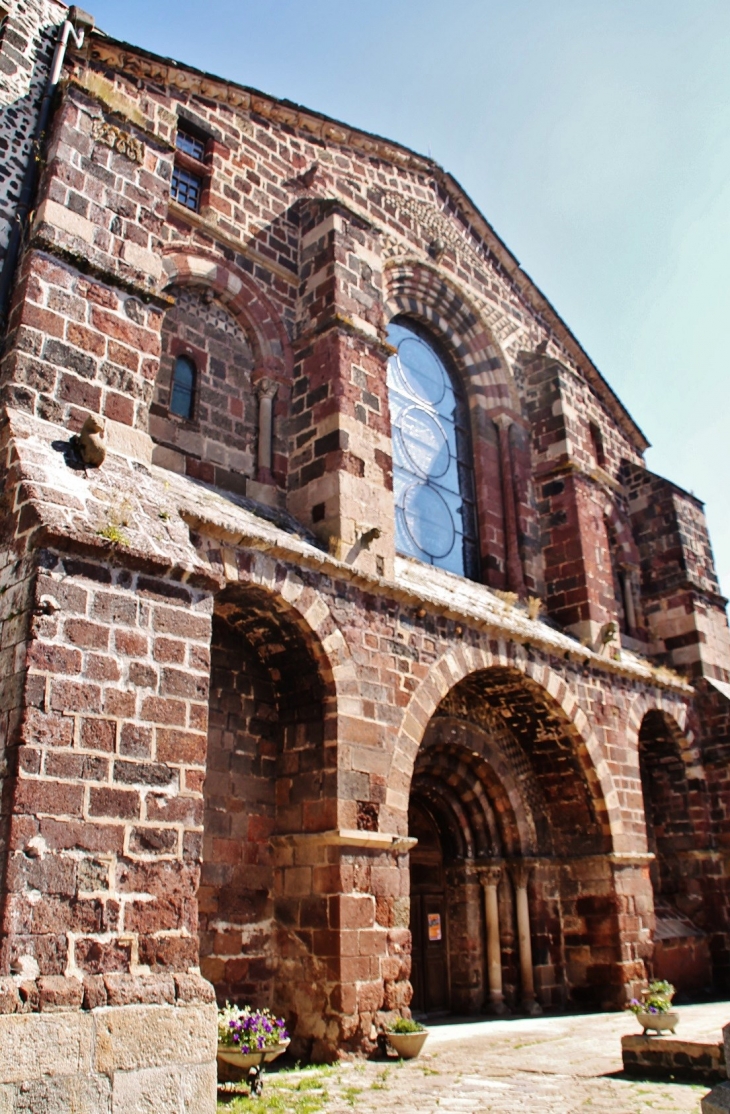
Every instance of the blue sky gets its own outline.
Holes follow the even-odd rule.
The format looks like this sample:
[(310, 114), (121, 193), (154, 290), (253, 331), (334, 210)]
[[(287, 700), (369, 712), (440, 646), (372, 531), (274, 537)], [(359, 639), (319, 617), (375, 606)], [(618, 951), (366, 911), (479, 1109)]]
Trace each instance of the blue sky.
[(730, 451), (728, 390), (730, 314), (730, 3), (726, 0), (380, 0), (348, 4), (347, 0), (206, 0), (88, 0), (98, 25), (114, 36), (305, 105), (428, 153), (454, 174), (574, 332), (652, 442), (646, 464), (705, 500), (723, 590), (730, 595)]

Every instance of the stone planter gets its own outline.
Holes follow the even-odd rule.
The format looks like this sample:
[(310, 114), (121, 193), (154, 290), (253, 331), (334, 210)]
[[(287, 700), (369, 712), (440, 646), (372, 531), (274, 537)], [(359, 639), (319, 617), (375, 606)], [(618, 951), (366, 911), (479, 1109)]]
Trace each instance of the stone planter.
[(217, 1050), (218, 1077), (220, 1082), (237, 1082), (245, 1079), (249, 1085), (252, 1095), (259, 1095), (263, 1086), (263, 1071), (264, 1065), (273, 1061), (286, 1050), (291, 1041), (287, 1040), (274, 1046), (268, 1047), (262, 1050), (249, 1053), (243, 1053), (230, 1046), (219, 1044)]
[(645, 1034), (651, 1030), (658, 1034), (667, 1031), (674, 1033), (680, 1017), (676, 1011), (670, 1011), (654, 1013), (647, 1011), (638, 1011), (636, 1015), (638, 1022), (643, 1028)]
[(409, 1033), (393, 1033), (386, 1030), (386, 1034), (391, 1045), (402, 1059), (410, 1059), (418, 1056), (428, 1036), (428, 1030), (425, 1029), (420, 1031)]

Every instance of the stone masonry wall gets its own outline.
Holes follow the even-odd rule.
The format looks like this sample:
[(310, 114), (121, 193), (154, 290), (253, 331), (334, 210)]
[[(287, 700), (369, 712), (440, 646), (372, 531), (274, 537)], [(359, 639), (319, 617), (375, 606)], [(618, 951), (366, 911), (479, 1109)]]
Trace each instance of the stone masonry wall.
[(30, 154), (32, 138), (53, 52), (56, 30), (65, 18), (67, 8), (54, 0), (6, 0), (7, 17), (0, 32), (0, 263), (4, 257), (22, 182)]

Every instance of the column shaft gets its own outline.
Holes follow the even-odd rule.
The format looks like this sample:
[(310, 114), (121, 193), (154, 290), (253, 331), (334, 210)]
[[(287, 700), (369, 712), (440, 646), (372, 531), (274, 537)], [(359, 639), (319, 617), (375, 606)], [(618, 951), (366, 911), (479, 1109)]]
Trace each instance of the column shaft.
[(507, 589), (525, 595), (524, 575), (519, 550), (515, 496), (509, 435), (512, 420), (505, 415), (501, 415), (495, 420), (498, 430), (501, 480), (504, 521), (505, 559)]

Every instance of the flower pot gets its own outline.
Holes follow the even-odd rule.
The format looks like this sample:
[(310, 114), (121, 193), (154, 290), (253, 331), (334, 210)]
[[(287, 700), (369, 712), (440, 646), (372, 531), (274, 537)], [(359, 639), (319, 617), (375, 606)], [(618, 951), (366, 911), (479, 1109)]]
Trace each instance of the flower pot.
[(410, 1033), (397, 1033), (387, 1032), (387, 1036), (390, 1043), (395, 1050), (402, 1059), (407, 1059), (414, 1058), (418, 1056), (428, 1036), (428, 1030), (423, 1030)]
[(671, 1011), (660, 1012), (638, 1011), (636, 1015), (638, 1022), (643, 1028), (645, 1035), (650, 1029), (658, 1034), (664, 1031), (669, 1031), (674, 1033), (679, 1020), (678, 1012), (669, 1010)]
[[(226, 1069), (234, 1068), (241, 1072), (246, 1072), (252, 1067), (271, 1062), (285, 1051), (290, 1042), (286, 1040), (276, 1045), (265, 1048), (259, 1051), (244, 1053), (229, 1045), (218, 1044), (217, 1057), (219, 1068), (224, 1064)], [(225, 1070), (223, 1074), (229, 1074)]]

